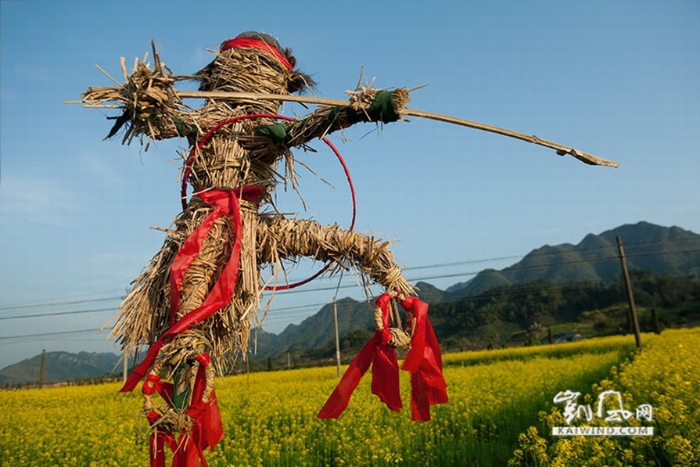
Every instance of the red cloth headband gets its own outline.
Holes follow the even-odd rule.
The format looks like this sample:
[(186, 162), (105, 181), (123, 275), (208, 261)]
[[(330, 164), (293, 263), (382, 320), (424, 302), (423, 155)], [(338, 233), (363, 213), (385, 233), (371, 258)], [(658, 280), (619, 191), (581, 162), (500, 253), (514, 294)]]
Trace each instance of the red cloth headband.
[(226, 42), (221, 46), (220, 51), (222, 52), (231, 48), (253, 48), (265, 51), (275, 56), (288, 70), (292, 70), (293, 66), (281, 52), (275, 47), (262, 40), (242, 37), (230, 40)]

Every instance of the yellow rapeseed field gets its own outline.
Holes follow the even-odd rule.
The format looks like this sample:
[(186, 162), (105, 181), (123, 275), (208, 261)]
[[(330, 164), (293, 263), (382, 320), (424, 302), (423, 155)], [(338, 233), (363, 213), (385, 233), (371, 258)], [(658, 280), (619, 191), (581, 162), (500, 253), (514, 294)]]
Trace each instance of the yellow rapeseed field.
[[(621, 392), (627, 410), (632, 409), (643, 403), (653, 406), (653, 421), (644, 423), (654, 429), (654, 436), (622, 437), (556, 437), (550, 435), (552, 427), (566, 425), (560, 408), (540, 414), (541, 423), (526, 430), (519, 438), (520, 445), (509, 465), (513, 467), (535, 465), (546, 467), (577, 465), (621, 467), (634, 466), (700, 466), (700, 401), (697, 396), (700, 385), (700, 327), (688, 330), (667, 330), (660, 336), (644, 336), (644, 350), (632, 360), (612, 369), (610, 375), (582, 393), (589, 395), (584, 402), (589, 403), (593, 398), (589, 396), (608, 390)], [(597, 420), (592, 425), (604, 427), (619, 426), (620, 422), (608, 422)], [(626, 422), (631, 426), (642, 426), (635, 418)]]
[[(635, 368), (634, 364), (620, 366), (633, 352), (633, 338), (629, 336), (590, 340), (562, 345), (451, 354), (445, 356), (445, 372), (451, 402), (434, 408), (432, 422), (418, 423), (410, 420), (410, 406), (401, 413), (389, 412), (369, 391), (369, 376), (361, 383), (345, 413), (337, 420), (317, 420), (315, 415), (337, 382), (336, 369), (331, 367), (230, 376), (216, 381), (226, 438), (207, 458), (210, 466), (425, 465), (505, 465), (518, 447), (518, 436), (539, 423), (539, 413), (552, 413), (554, 394), (567, 389), (589, 393), (593, 384), (608, 381), (613, 367), (619, 368), (616, 382), (623, 384), (623, 374)], [(0, 392), (0, 465), (23, 466), (148, 466), (148, 427), (140, 412), (141, 398), (139, 394), (119, 394), (119, 384)], [(644, 336), (650, 349), (636, 359), (653, 358), (652, 350), (665, 348), (660, 343), (681, 333), (667, 332), (660, 336)], [(674, 363), (664, 362), (666, 378), (675, 378)], [(403, 375), (404, 402), (409, 403), (408, 375)], [(697, 442), (697, 432), (689, 438), (677, 439), (674, 443)], [(665, 399), (650, 402), (661, 407)], [(645, 400), (646, 392), (633, 396)], [(652, 379), (649, 374), (634, 377)], [(680, 408), (668, 406), (677, 414)]]

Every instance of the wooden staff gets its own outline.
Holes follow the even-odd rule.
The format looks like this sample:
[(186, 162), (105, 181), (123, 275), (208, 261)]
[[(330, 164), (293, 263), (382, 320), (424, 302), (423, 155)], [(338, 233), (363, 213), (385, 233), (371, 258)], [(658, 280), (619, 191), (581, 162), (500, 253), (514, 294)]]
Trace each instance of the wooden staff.
[[(402, 108), (399, 113), (403, 116), (412, 116), (430, 119), (490, 132), (536, 144), (556, 150), (557, 154), (561, 156), (568, 154), (585, 163), (591, 165), (618, 167), (619, 163), (600, 158), (568, 146), (542, 139), (534, 135), (529, 135), (491, 125), (450, 116), (425, 111), (406, 108)], [(349, 101), (308, 96), (285, 95), (215, 91), (202, 92), (198, 91), (180, 91), (174, 90), (175, 96), (180, 99), (191, 98), (205, 98), (225, 100), (247, 101), (274, 100), (309, 104), (335, 106), (347, 106)], [(82, 101), (69, 101), (65, 104), (85, 103), (84, 107), (95, 108), (121, 108), (122, 106), (110, 104), (91, 103)], [(98, 87), (91, 87), (88, 91), (101, 89)]]

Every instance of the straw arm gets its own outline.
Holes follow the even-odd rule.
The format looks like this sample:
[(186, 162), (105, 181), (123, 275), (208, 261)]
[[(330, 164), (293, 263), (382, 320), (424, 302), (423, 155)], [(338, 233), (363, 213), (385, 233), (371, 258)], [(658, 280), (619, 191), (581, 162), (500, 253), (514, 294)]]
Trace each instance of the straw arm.
[[(122, 144), (130, 144), (135, 137), (142, 142), (144, 137), (149, 140), (161, 140), (181, 136), (189, 136), (201, 131), (199, 125), (203, 115), (203, 109), (189, 109), (178, 99), (172, 87), (166, 85), (159, 87), (152, 84), (147, 88), (134, 86), (108, 87), (89, 87), (83, 95), (84, 106), (90, 108), (112, 108), (122, 110), (121, 115), (114, 117), (109, 117), (114, 123), (106, 138), (110, 138), (122, 132)], [(223, 114), (218, 117), (226, 118)]]
[(284, 143), (291, 147), (303, 145), (312, 140), (349, 127), (357, 123), (370, 122), (376, 122), (387, 123), (400, 120), (404, 105), (408, 100), (408, 90), (401, 88), (390, 91), (381, 89), (369, 88), (360, 88), (349, 93), (351, 99), (347, 100), (328, 99), (309, 96), (281, 95), (273, 95), (258, 93), (244, 93), (220, 91), (196, 92), (178, 92), (177, 96), (182, 99), (187, 98), (204, 98), (216, 100), (235, 100), (235, 104), (252, 104), (256, 102), (272, 100), (313, 104), (320, 106), (317, 110), (292, 122), (282, 124), (285, 131)]
[[(218, 106), (216, 102), (228, 102), (237, 107), (255, 105), (274, 100), (316, 104), (320, 107), (313, 112), (292, 122), (281, 124), (285, 131), (284, 143), (290, 147), (301, 146), (310, 141), (361, 122), (379, 122), (386, 123), (399, 120), (404, 103), (408, 101), (408, 91), (402, 88), (391, 91), (364, 87), (350, 93), (350, 100), (338, 100), (301, 96), (254, 93), (241, 93), (221, 91), (181, 92), (168, 85), (167, 88), (155, 90), (149, 87), (138, 94), (131, 90), (125, 93), (125, 87), (90, 87), (83, 95), (84, 106), (92, 108), (118, 108), (124, 111), (108, 136), (114, 135), (123, 125), (127, 126), (124, 142), (130, 142), (134, 135), (144, 134), (152, 139), (163, 139), (178, 136), (196, 135), (205, 131), (208, 127), (226, 119), (228, 115), (224, 111), (231, 108)], [(206, 98), (209, 104), (198, 110), (185, 108), (182, 98)]]
[(333, 105), (322, 104), (317, 110), (306, 116), (285, 124), (287, 136), (286, 143), (290, 146), (298, 146), (317, 138), (321, 138), (333, 132), (347, 128), (355, 124), (371, 122), (389, 123), (400, 120), (403, 107), (408, 100), (408, 91), (402, 88), (391, 91), (371, 88), (362, 88), (352, 93), (349, 101), (338, 101)]
[(278, 264), (280, 260), (289, 259), (294, 260), (305, 257), (324, 262), (331, 261), (334, 265), (330, 273), (342, 269), (357, 268), (365, 275), (381, 285), (387, 290), (394, 290), (404, 295), (415, 295), (415, 289), (404, 277), (402, 272), (396, 263), (389, 247), (391, 242), (384, 242), (367, 235), (343, 229), (337, 225), (322, 225), (315, 221), (283, 218), (266, 218), (261, 220), (258, 229), (258, 238), (260, 242), (258, 249), (259, 263)]

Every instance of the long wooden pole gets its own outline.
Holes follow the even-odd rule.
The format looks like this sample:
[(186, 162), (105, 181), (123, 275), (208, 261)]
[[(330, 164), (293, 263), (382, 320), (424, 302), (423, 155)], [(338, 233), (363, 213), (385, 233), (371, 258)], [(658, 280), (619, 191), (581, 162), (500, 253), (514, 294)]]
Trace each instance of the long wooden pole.
[[(568, 154), (587, 164), (592, 165), (615, 167), (620, 165), (616, 162), (603, 159), (565, 145), (542, 139), (534, 135), (529, 135), (487, 124), (435, 113), (407, 108), (403, 108), (399, 113), (403, 116), (414, 116), (458, 125), (502, 135), (553, 149), (561, 156)], [(349, 101), (306, 96), (286, 95), (216, 91), (181, 91), (175, 90), (176, 97), (180, 99), (195, 98), (202, 98), (226, 100), (249, 101), (274, 100), (318, 105), (341, 106), (347, 106)], [(80, 101), (68, 101), (66, 104), (83, 103), (85, 107), (94, 108), (121, 108), (121, 105), (93, 103)], [(98, 86), (87, 90), (99, 90)]]
[[(617, 162), (606, 160), (561, 144), (542, 139), (535, 136), (501, 128), (496, 126), (459, 118), (415, 109), (403, 108), (400, 112), (402, 116), (414, 116), (458, 125), (511, 137), (535, 144), (555, 149), (560, 156), (569, 154), (587, 164), (615, 167), (620, 166)], [(255, 100), (279, 100), (320, 105), (343, 106), (349, 105), (347, 101), (306, 96), (260, 94), (256, 93), (239, 93), (220, 91), (200, 92), (194, 91), (188, 92), (178, 91), (177, 95), (181, 98), (201, 98)]]

